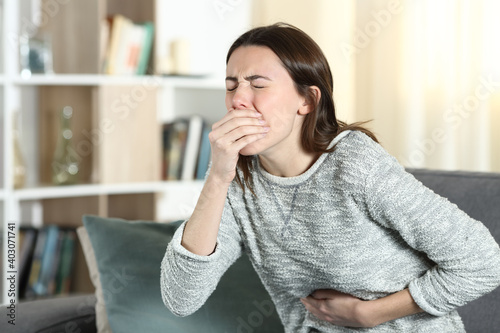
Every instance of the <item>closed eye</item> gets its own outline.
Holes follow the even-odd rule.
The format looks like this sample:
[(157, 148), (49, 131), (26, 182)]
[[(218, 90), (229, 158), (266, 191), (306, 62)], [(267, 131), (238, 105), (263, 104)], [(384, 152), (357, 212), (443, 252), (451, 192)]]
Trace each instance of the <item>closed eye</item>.
[[(256, 85), (257, 81), (260, 83), (264, 80), (267, 81), (272, 81), (269, 77), (260, 75), (251, 75), (244, 78), (245, 81), (252, 83), (252, 87), (256, 89), (262, 89), (268, 87), (265, 85)], [(228, 86), (232, 86), (234, 83), (234, 87), (226, 87), (226, 91), (231, 92), (236, 90), (239, 82), (237, 78), (232, 76), (228, 76), (225, 81)]]
[[(267, 87), (263, 86), (252, 85), (253, 88), (258, 89), (263, 89)], [(237, 86), (236, 86), (232, 88), (227, 88), (225, 89), (229, 92), (235, 91), (237, 88)]]

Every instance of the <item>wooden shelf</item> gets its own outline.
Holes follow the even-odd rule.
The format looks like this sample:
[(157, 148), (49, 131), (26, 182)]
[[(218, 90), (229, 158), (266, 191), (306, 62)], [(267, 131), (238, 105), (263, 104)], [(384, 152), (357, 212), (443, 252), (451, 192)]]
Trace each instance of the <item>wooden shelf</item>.
[(18, 200), (38, 200), (59, 198), (74, 197), (109, 195), (131, 194), (140, 193), (154, 193), (159, 192), (174, 191), (178, 189), (183, 189), (191, 187), (195, 189), (203, 187), (203, 181), (196, 180), (192, 181), (177, 181), (130, 183), (108, 184), (88, 184), (65, 186), (52, 186), (14, 190), (14, 197)]

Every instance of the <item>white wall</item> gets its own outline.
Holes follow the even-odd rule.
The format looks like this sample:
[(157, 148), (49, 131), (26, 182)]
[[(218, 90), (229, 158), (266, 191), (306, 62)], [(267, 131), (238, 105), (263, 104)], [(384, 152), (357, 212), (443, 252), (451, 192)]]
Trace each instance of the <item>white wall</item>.
[(169, 46), (171, 41), (180, 38), (190, 40), (190, 62), (191, 74), (197, 75), (202, 74), (209, 74), (225, 78), (225, 58), (227, 50), (235, 39), (244, 32), (249, 29), (251, 24), (252, 0), (192, 0), (188, 1), (175, 1), (174, 7), (170, 1), (157, 1), (156, 14), (156, 63), (169, 54)]

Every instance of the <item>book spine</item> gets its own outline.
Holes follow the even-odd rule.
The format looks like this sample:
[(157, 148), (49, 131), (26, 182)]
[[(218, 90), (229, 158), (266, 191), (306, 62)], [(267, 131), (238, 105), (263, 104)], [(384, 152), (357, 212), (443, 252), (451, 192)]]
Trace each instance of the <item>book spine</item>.
[(19, 297), (23, 299), (26, 295), (26, 290), (28, 283), (31, 265), (32, 265), (34, 253), (37, 241), (38, 230), (34, 228), (29, 228), (25, 229), (20, 230), (24, 235), (23, 243), (20, 251), (19, 268)]
[(64, 237), (63, 244), (61, 250), (61, 258), (56, 277), (56, 285), (55, 294), (65, 294), (69, 293), (70, 289), (71, 282), (72, 270), (74, 263), (74, 256), (76, 237), (76, 230), (67, 230)]
[(211, 128), (207, 125), (205, 125), (203, 130), (201, 142), (200, 147), (200, 151), (198, 159), (198, 163), (196, 173), (196, 179), (200, 180), (204, 180), (207, 172), (211, 157), (211, 148), (209, 138), (208, 136), (210, 132)]
[(55, 265), (57, 248), (59, 236), (59, 230), (57, 226), (47, 226), (47, 233), (45, 245), (41, 261), (40, 271), (38, 281), (34, 284), (33, 288), (36, 295), (41, 296), (45, 296), (49, 294), (49, 287), (51, 275)]
[(147, 72), (152, 47), (153, 43), (154, 31), (154, 24), (151, 22), (146, 22), (142, 25), (145, 31), (144, 38), (144, 43), (140, 55), (136, 73), (139, 75), (145, 75)]
[(181, 178), (181, 174), (183, 165), (183, 161), (188, 129), (188, 121), (185, 119), (177, 119), (172, 125), (172, 130), (170, 134), (168, 156), (168, 161), (167, 180), (178, 180)]
[(46, 228), (41, 228), (43, 229), (39, 230), (32, 261), (31, 268), (29, 273), (28, 284), (25, 294), (26, 298), (31, 298), (36, 297), (35, 286), (38, 281), (40, 273), (41, 267), (41, 263), (45, 247), (46, 240), (47, 236), (47, 232)]
[(202, 131), (203, 131), (203, 119), (199, 116), (190, 116), (185, 150), (183, 164), (181, 180), (193, 180), (195, 176), (196, 166), (200, 147)]

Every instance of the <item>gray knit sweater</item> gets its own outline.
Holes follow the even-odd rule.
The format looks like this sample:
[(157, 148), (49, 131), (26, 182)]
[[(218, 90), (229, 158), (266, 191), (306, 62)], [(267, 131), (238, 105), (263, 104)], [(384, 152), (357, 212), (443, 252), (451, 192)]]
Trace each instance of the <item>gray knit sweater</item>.
[[(383, 148), (361, 132), (345, 132), (336, 138), (335, 152), (323, 154), (308, 171), (296, 177), (283, 178), (269, 174), (259, 166), (258, 159), (254, 160), (253, 186), (256, 196), (234, 184), (229, 189), (221, 223), (215, 252), (209, 256), (199, 256), (189, 252), (181, 244), (184, 224), (177, 231), (167, 249), (161, 268), (161, 286), (163, 299), (167, 307), (176, 315), (184, 316), (193, 313), (205, 302), (228, 267), (245, 251), (273, 300), (286, 332), (464, 332), (464, 328), (456, 308), (493, 290), (500, 284), (500, 249), (484, 225), (468, 216), (447, 200), (435, 194), (403, 169)], [(340, 327), (319, 320), (305, 310), (299, 299), (307, 296), (317, 289), (334, 289), (367, 300), (373, 300), (407, 288), (415, 301), (425, 312), (388, 322), (371, 329), (359, 329)]]

